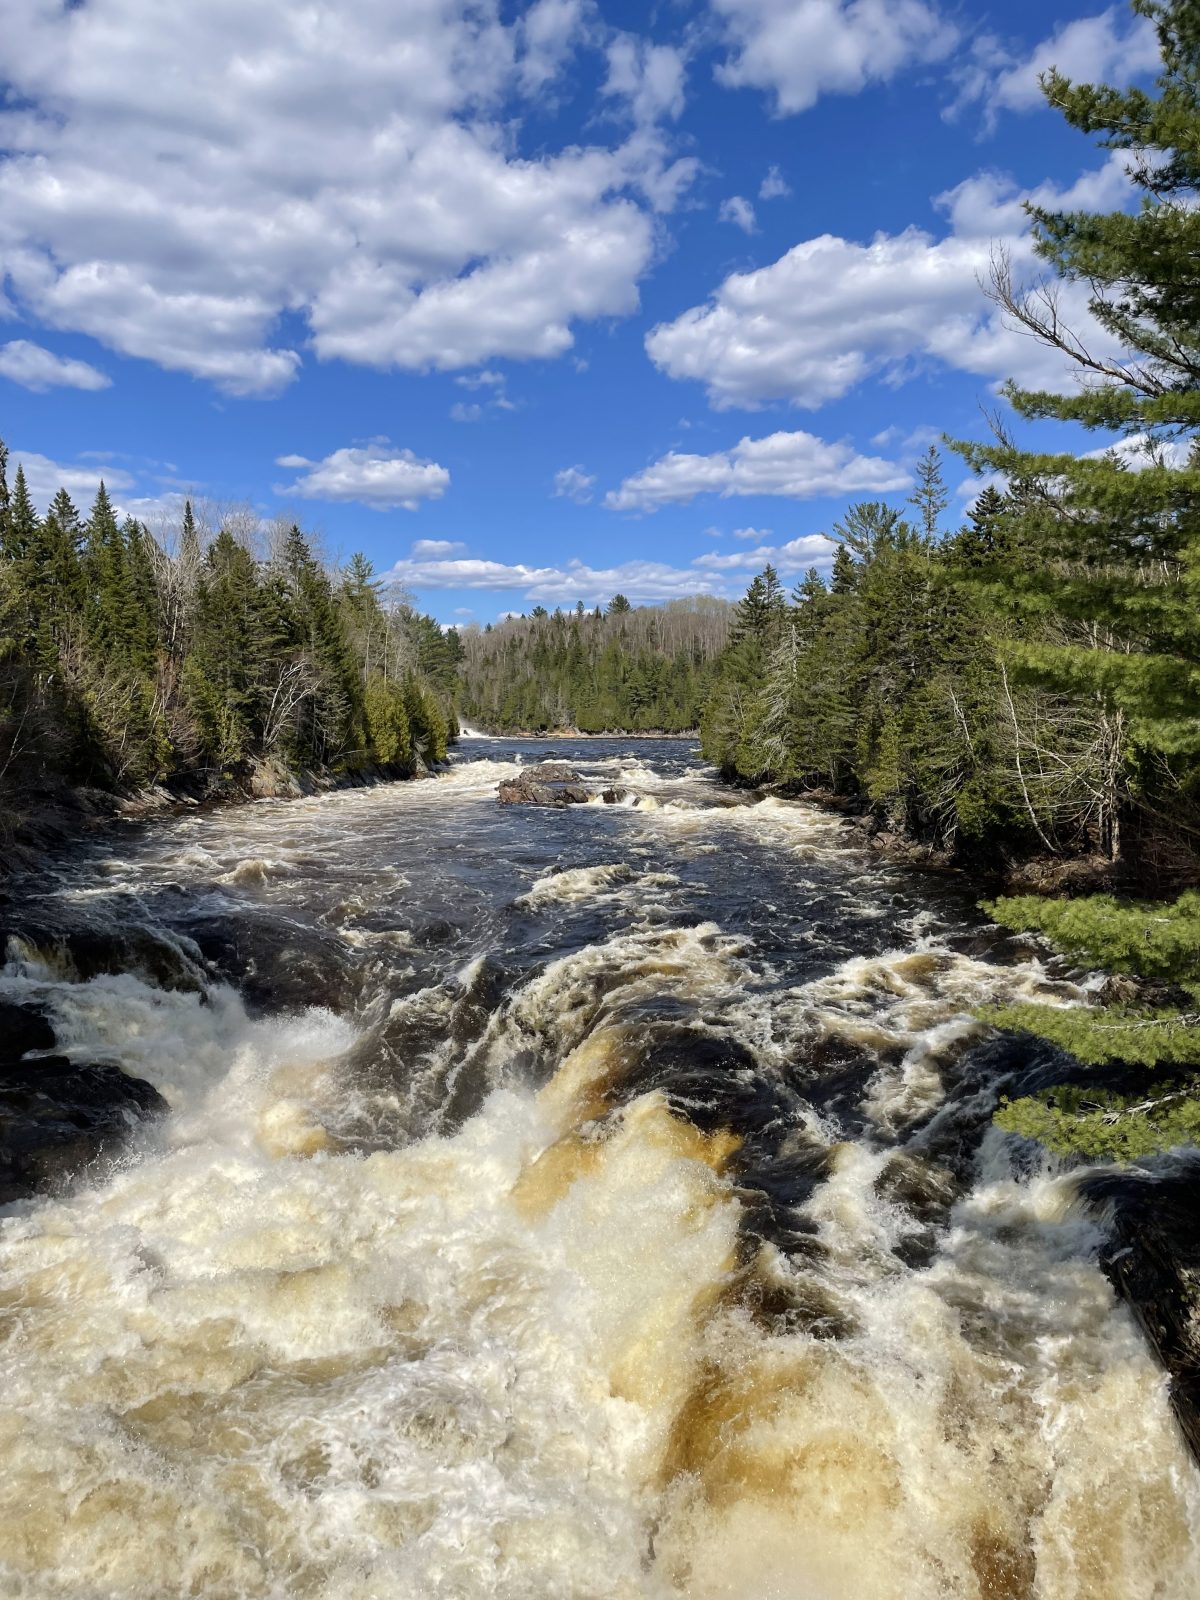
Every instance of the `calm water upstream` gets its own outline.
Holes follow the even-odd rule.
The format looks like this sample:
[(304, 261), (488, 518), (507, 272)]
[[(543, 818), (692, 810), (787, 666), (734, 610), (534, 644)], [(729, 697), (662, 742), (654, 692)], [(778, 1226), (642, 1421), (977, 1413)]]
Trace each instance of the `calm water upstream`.
[[(64, 1195), (10, 1206), (0, 1223), (0, 1595), (81, 1599), (630, 1600), (1195, 1600), (1200, 1593), (1200, 1478), (1178, 1439), (1161, 1374), (1095, 1261), (1103, 1236), (1076, 1185), (988, 1126), (997, 1092), (1051, 1069), (1029, 1046), (991, 1038), (970, 1015), (980, 1002), (1027, 996), (1077, 1004), (1086, 982), (982, 924), (960, 892), (862, 855), (834, 820), (802, 805), (722, 793), (684, 742), (556, 744), (589, 778), (628, 789), (626, 802), (549, 811), (497, 805), (496, 782), (548, 746), (471, 739), (442, 779), (160, 821), (92, 843), (23, 895), (0, 996), (48, 1003), (67, 1054), (118, 1062), (159, 1089), (172, 1112)], [(81, 927), (93, 937), (86, 967), (68, 953)]]

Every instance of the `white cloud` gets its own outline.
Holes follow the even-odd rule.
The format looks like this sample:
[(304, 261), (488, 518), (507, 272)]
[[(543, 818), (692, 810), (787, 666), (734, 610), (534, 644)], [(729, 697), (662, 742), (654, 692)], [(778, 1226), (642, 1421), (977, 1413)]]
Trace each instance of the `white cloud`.
[[(382, 578), (412, 590), (518, 591), (527, 603), (572, 606), (580, 599), (589, 605), (605, 601), (620, 591), (636, 602), (651, 602), (702, 594), (734, 597), (745, 589), (747, 578), (771, 562), (784, 577), (798, 574), (814, 565), (829, 565), (836, 546), (822, 534), (801, 536), (780, 544), (764, 544), (728, 555), (702, 554), (683, 567), (652, 560), (632, 560), (597, 568), (577, 558), (560, 565), (539, 566), (443, 553), (441, 541), (420, 541)], [(469, 615), (467, 607), (454, 614)]]
[(655, 225), (645, 206), (672, 206), (696, 168), (674, 160), (656, 118), (671, 119), (682, 104), (682, 61), (669, 48), (621, 42), (609, 59), (608, 104), (621, 95), (636, 119), (621, 143), (520, 154), (518, 94), (538, 91), (589, 34), (590, 7), (575, 0), (541, 0), (507, 27), (494, 0), (331, 1), (169, 7), (138, 0), (90, 0), (83, 6), (3, 2), (4, 75), (10, 98), (0, 117), (0, 276), (16, 306), (45, 325), (88, 333), (112, 349), (210, 380), (233, 394), (274, 394), (294, 378), (300, 365), (299, 321), (315, 354), (385, 369), (455, 369), (498, 357), (555, 357), (571, 347), (575, 322), (635, 310), (638, 282), (655, 251)]
[(704, 456), (673, 451), (625, 481), (604, 499), (606, 508), (625, 511), (653, 511), (665, 504), (687, 503), (700, 493), (715, 493), (723, 496), (768, 495), (804, 498), (855, 492), (886, 492), (908, 486), (909, 474), (892, 462), (860, 455), (846, 442), (831, 443), (802, 431), (778, 432), (760, 439), (744, 438), (731, 449)]
[(26, 340), (15, 340), (0, 346), (0, 375), (38, 393), (52, 387), (66, 387), (94, 391), (111, 387), (111, 381), (105, 374), (83, 361), (59, 356), (41, 346)]
[(1062, 24), (1027, 55), (1016, 55), (993, 36), (985, 35), (976, 42), (971, 63), (960, 73), (960, 93), (948, 114), (953, 116), (969, 103), (982, 102), (990, 125), (999, 111), (1025, 112), (1046, 106), (1038, 78), (1053, 67), (1075, 82), (1098, 82), (1123, 86), (1142, 74), (1154, 72), (1161, 62), (1155, 29), (1146, 17), (1130, 17), (1125, 7), (1113, 7), (1101, 13)]
[(474, 422), (480, 420), (483, 414), (483, 407), (477, 403), (470, 403), (456, 402), (451, 406), (449, 414), (452, 420), (464, 423)]
[(869, 83), (887, 81), (905, 66), (943, 58), (954, 47), (958, 31), (923, 0), (711, 0), (712, 8), (723, 21), (731, 55), (717, 70), (718, 80), (731, 87), (756, 87), (772, 94), (777, 115), (808, 110), (824, 93), (857, 93)]
[(577, 559), (560, 566), (536, 566), (477, 558), (429, 559), (408, 558), (400, 560), (384, 577), (386, 581), (399, 582), (414, 590), (444, 590), (519, 591), (528, 603), (571, 606), (581, 599), (588, 605), (605, 602), (618, 591), (636, 602), (652, 602), (701, 594), (730, 595), (745, 587), (742, 567), (731, 573), (713, 569), (698, 562), (682, 567), (651, 560), (635, 560), (597, 568)]
[(522, 55), (519, 68), (521, 87), (528, 94), (538, 94), (561, 73), (584, 34), (589, 7), (585, 0), (535, 0), (520, 20), (519, 32)]
[(423, 539), (413, 542), (409, 553), (415, 558), (424, 559), (448, 556), (463, 550), (467, 547), (460, 541), (429, 539)]
[(1187, 466), (1191, 451), (1190, 441), (1185, 439), (1167, 440), (1156, 440), (1144, 433), (1135, 434), (1083, 453), (1083, 459), (1103, 459), (1110, 456), (1123, 463), (1132, 471), (1141, 471), (1153, 465), (1160, 465), (1173, 469), (1181, 469)]
[(749, 235), (757, 231), (757, 221), (753, 205), (746, 199), (738, 194), (722, 201), (719, 210), (719, 220), (738, 226)]
[(391, 447), (386, 440), (377, 440), (365, 446), (340, 448), (318, 462), (295, 454), (277, 458), (277, 466), (304, 470), (293, 483), (275, 486), (276, 494), (337, 502), (362, 503), (380, 511), (400, 507), (415, 511), (421, 500), (440, 498), (450, 484), (449, 470), (436, 463), (419, 459), (411, 450)]
[(760, 544), (755, 548), (723, 555), (707, 553), (695, 559), (694, 566), (708, 570), (744, 577), (761, 571), (769, 562), (784, 576), (806, 570), (810, 566), (828, 564), (833, 558), (835, 544), (825, 534), (813, 534), (796, 538), (781, 545)]
[(131, 474), (105, 461), (59, 463), (39, 453), (24, 451), (15, 447), (10, 449), (9, 467), (10, 483), (18, 464), (23, 468), (30, 495), (38, 509), (44, 512), (59, 489), (64, 487), (85, 514), (102, 480), (113, 498), (134, 488), (135, 480)]
[(506, 382), (505, 376), (501, 373), (487, 368), (477, 372), (459, 375), (454, 380), (457, 385), (473, 390), (484, 388), (503, 388)]
[(624, 103), (633, 122), (640, 126), (651, 126), (664, 118), (676, 120), (682, 112), (685, 101), (684, 90), (686, 71), (682, 54), (672, 46), (657, 44), (631, 34), (621, 34), (614, 39), (607, 49), (608, 73), (603, 93)]
[(565, 497), (573, 500), (580, 505), (586, 503), (592, 499), (592, 490), (596, 481), (595, 475), (586, 473), (580, 465), (574, 465), (558, 471), (555, 475), (553, 492), (555, 497)]
[(792, 190), (784, 177), (778, 165), (773, 164), (769, 169), (759, 188), (759, 199), (765, 201), (790, 195)]
[(744, 527), (732, 530), (732, 537), (743, 541), (753, 540), (758, 544), (762, 544), (772, 536), (772, 529), (757, 529), (753, 527)]
[[(940, 240), (913, 226), (898, 234), (879, 233), (867, 245), (828, 234), (801, 242), (768, 267), (728, 276), (709, 301), (650, 331), (645, 345), (654, 364), (671, 376), (704, 381), (714, 407), (754, 407), (778, 397), (814, 409), (876, 374), (900, 383), (922, 363), (938, 363), (997, 382), (1008, 375), (1035, 386), (1061, 388), (1075, 376), (1066, 359), (1010, 328), (984, 298), (979, 285), (997, 243), (1007, 248), (1017, 271), (1033, 270), (1034, 261), (1020, 192), (1004, 178), (984, 172), (938, 198), (938, 206), (949, 215), (950, 231)], [(1104, 209), (1120, 205), (1131, 192), (1120, 155), (1115, 155), (1064, 192), (1047, 183), (1031, 194), (1044, 205)], [(1111, 353), (1115, 346), (1087, 316), (1085, 288), (1066, 284), (1061, 295), (1066, 322), (1088, 336), (1097, 351)]]

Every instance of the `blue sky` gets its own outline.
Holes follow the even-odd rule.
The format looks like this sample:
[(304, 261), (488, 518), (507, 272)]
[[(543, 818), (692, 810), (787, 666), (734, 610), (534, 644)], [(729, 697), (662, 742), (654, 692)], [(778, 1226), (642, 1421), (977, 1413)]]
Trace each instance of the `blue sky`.
[[(1109, 209), (1129, 199), (1122, 166), (1044, 109), (1035, 82), (1041, 66), (1116, 82), (1154, 72), (1154, 35), (1123, 6), (1017, 3), (939, 8), (932, 0), (539, 0), (528, 6), (485, 0), (199, 0), (187, 9), (144, 0), (0, 0), (6, 90), (0, 124), (0, 430), (43, 503), (61, 481), (86, 505), (102, 473), (120, 506), (166, 528), (189, 491), (209, 507), (297, 517), (334, 557), (361, 549), (443, 621), (482, 621), (532, 605), (738, 593), (768, 558), (790, 578), (830, 552), (819, 536), (855, 498), (905, 499), (915, 456), (939, 433), (978, 435), (1000, 379), (1069, 386), (1060, 361), (1003, 325), (976, 285), (997, 242), (1032, 274), (1021, 196)], [(1081, 296), (1069, 289), (1063, 307), (1094, 343)], [(961, 508), (971, 492), (954, 460), (947, 465)]]

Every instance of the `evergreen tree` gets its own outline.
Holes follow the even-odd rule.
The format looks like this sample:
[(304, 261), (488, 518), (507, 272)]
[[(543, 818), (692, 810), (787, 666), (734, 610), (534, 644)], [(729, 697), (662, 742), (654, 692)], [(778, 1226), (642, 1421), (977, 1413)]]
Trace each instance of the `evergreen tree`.
[(917, 485), (908, 502), (917, 508), (922, 531), (927, 542), (932, 544), (938, 537), (940, 518), (949, 503), (949, 494), (946, 489), (941, 467), (941, 458), (936, 446), (931, 444), (919, 462), (917, 468)]

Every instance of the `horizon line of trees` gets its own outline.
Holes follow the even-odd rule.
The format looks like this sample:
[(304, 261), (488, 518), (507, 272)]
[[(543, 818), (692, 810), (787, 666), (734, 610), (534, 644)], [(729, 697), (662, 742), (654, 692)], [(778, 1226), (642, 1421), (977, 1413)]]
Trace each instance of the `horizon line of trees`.
[(605, 608), (586, 609), (581, 600), (571, 612), (536, 605), (529, 614), (461, 631), (460, 701), (463, 717), (494, 733), (539, 733), (574, 729), (584, 733), (621, 732), (685, 732), (697, 730), (716, 664), (727, 642), (733, 605), (705, 595), (635, 609), (625, 595), (617, 593)]
[(37, 512), (19, 463), (10, 490), (6, 447), (0, 440), (0, 810), (12, 811), (40, 792), (61, 784), (125, 791), (189, 775), (245, 776), (255, 763), (274, 758), (289, 767), (351, 771), (376, 763), (403, 773), (441, 760), (456, 729), (453, 704), (460, 654), (458, 634), (417, 613), (404, 595), (385, 589), (361, 554), (341, 570), (326, 567), (297, 525), (205, 527), (186, 502), (179, 525), (156, 536), (134, 517), (120, 519), (102, 482), (86, 516), (60, 488), (44, 516)]

